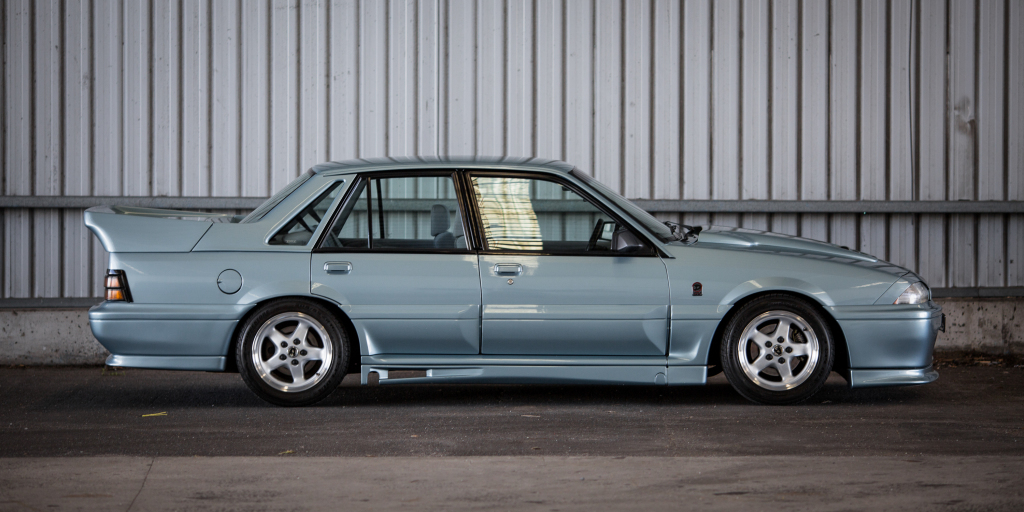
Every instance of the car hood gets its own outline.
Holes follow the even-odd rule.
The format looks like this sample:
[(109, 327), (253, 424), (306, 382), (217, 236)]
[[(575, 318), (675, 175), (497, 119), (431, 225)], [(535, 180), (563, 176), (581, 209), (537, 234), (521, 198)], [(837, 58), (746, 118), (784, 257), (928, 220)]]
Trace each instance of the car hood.
[(883, 271), (898, 277), (908, 274), (910, 270), (878, 259), (877, 257), (829, 243), (783, 234), (732, 227), (714, 226), (706, 226), (701, 231), (694, 245), (709, 248), (716, 247), (755, 251), (764, 251), (820, 258), (831, 258), (843, 260), (847, 263), (864, 266)]

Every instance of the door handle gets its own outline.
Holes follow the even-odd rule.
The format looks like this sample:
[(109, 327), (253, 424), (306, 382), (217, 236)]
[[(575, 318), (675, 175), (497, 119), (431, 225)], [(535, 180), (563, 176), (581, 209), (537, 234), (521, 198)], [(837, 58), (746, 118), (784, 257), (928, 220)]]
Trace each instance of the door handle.
[(329, 274), (347, 274), (351, 272), (353, 267), (351, 262), (326, 262), (324, 265), (324, 270)]
[(503, 276), (517, 276), (522, 275), (523, 267), (521, 264), (497, 263), (493, 268), (496, 275)]

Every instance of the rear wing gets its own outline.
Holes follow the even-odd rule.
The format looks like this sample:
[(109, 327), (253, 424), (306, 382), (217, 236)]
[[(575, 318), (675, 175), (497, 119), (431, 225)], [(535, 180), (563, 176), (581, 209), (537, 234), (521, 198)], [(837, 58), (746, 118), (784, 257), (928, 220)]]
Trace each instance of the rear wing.
[(108, 252), (190, 252), (214, 222), (235, 222), (237, 217), (229, 214), (215, 214), (199, 212), (114, 206), (96, 206), (85, 211), (84, 223), (97, 237)]

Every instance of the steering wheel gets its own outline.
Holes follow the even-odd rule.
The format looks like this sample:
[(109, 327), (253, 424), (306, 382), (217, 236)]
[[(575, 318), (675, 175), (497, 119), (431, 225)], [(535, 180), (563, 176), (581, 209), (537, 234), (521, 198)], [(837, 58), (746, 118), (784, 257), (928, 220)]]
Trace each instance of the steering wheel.
[(585, 251), (591, 251), (595, 249), (602, 233), (606, 221), (602, 219), (598, 219), (594, 229), (586, 247)]

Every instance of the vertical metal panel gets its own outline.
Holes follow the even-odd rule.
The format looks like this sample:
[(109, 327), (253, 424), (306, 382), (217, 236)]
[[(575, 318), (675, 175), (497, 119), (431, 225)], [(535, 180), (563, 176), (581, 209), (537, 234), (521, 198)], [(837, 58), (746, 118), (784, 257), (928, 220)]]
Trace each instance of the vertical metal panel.
[(504, 100), (505, 74), (505, 32), (503, 2), (481, 2), (477, 8), (477, 17), (471, 27), (475, 27), (477, 40), (475, 65), (477, 75), (476, 108), (476, 153), (486, 155), (499, 155), (505, 153), (505, 123)]
[[(977, 36), (976, 29), (977, 3), (973, 0), (950, 0), (949, 49), (949, 105), (952, 110), (947, 117), (949, 176), (949, 189), (947, 193), (950, 200), (977, 200), (977, 191), (975, 187), (975, 148), (977, 133), (977, 96), (975, 87), (977, 66)], [(977, 246), (975, 228), (976, 221), (974, 215), (952, 215), (949, 220), (948, 277), (950, 286), (976, 286), (977, 269), (975, 264)]]
[[(798, 176), (800, 165), (798, 150), (799, 125), (798, 120), (798, 72), (799, 4), (796, 0), (774, 1), (772, 6), (771, 103), (770, 193), (773, 200), (798, 200)], [(794, 235), (798, 234), (797, 215), (789, 214), (774, 214), (771, 220), (771, 227), (773, 231)]]
[[(311, 101), (305, 104), (304, 119), (308, 122), (304, 125), (302, 138), (311, 141), (304, 161), (300, 162), (299, 170), (305, 169), (327, 160), (329, 141), (328, 109), (329, 101), (329, 84), (326, 79), (329, 68), (329, 53), (327, 33), (328, 29), (328, 0), (316, 0), (305, 4), (302, 16), (312, 21), (310, 31), (315, 33), (315, 37), (311, 37), (305, 40), (304, 51), (309, 52), (303, 61), (306, 68), (304, 76), (309, 86)], [(408, 83), (416, 83), (413, 79)]]
[(564, 77), (563, 73), (564, 53), (562, 29), (563, 25), (564, 3), (560, 0), (538, 2), (536, 9), (537, 36), (536, 85), (536, 105), (535, 109), (536, 125), (536, 157), (563, 159), (563, 150), (562, 141), (564, 126), (562, 114), (563, 104)]
[(721, 0), (714, 3), (712, 35), (713, 56), (711, 81), (712, 97), (712, 151), (711, 155), (712, 169), (712, 199), (739, 199), (739, 132), (736, 128), (739, 124), (737, 89), (736, 85), (739, 81), (740, 35), (739, 0)]
[[(7, 1), (5, 5), (4, 86), (5, 115), (4, 194), (31, 194), (33, 186), (32, 180), (33, 150), (31, 146), (31, 134), (33, 127), (32, 102), (32, 85), (33, 63), (31, 55), (33, 33), (32, 14), (33, 3), (27, 1)], [(23, 297), (32, 296), (32, 215), (30, 211), (19, 209), (6, 210), (4, 218), (3, 296), (8, 297)]]
[[(152, 159), (151, 166), (152, 194), (158, 196), (176, 196), (181, 194), (180, 184), (181, 170), (180, 156), (181, 128), (179, 113), (181, 102), (181, 52), (180, 28), (181, 20), (181, 2), (157, 2), (152, 4), (152, 79), (151, 83), (153, 116), (151, 120), (152, 140)], [(242, 111), (245, 116), (259, 116), (263, 111), (263, 105)], [(266, 169), (257, 167), (242, 176), (266, 176)], [(243, 90), (243, 101), (257, 97), (252, 88)], [(251, 118), (242, 121), (250, 121), (254, 127), (266, 133), (266, 125), (253, 122)], [(257, 191), (254, 195), (266, 195), (265, 186), (263, 191)], [(256, 10), (245, 10), (246, 14), (263, 12)], [(265, 52), (259, 59), (265, 62)], [(250, 58), (243, 61), (249, 63)]]
[[(801, 7), (800, 46), (800, 120), (799, 133), (800, 154), (799, 197), (804, 200), (828, 200), (829, 183), (828, 140), (828, 116), (822, 114), (828, 112), (828, 94), (829, 76), (828, 61), (829, 35), (828, 4), (824, 2), (804, 2)], [(821, 240), (828, 240), (828, 216), (821, 214), (806, 214), (801, 216), (799, 234), (804, 237)]]
[(446, 113), (447, 135), (447, 148), (442, 153), (456, 155), (475, 155), (476, 109), (475, 88), (476, 74), (474, 68), (475, 28), (475, 16), (476, 4), (468, 0), (451, 0), (449, 4), (446, 34), (448, 53), (446, 78), (447, 82), (447, 109)]
[[(681, 106), (680, 61), (681, 15), (682, 11), (680, 3), (670, 0), (658, 0), (655, 4), (653, 17), (654, 31), (653, 65), (654, 85), (653, 97), (659, 99), (658, 107), (652, 109), (654, 130), (652, 134), (653, 154), (651, 174), (652, 197), (658, 199), (680, 199), (680, 193), (681, 134), (680, 115)], [(639, 149), (639, 141), (629, 141), (633, 146)], [(627, 175), (631, 174), (628, 167), (620, 171)]]
[(211, 196), (232, 196), (240, 194), (239, 140), (240, 128), (240, 81), (239, 76), (240, 32), (238, 6), (237, 2), (221, 1), (212, 3), (212, 48), (211, 93), (214, 98), (211, 115), (212, 126), (211, 141)]
[(4, 251), (4, 297), (33, 297), (31, 275), (34, 270), (31, 239), (32, 221), (32, 212), (25, 209), (9, 209), (4, 212), (5, 225), (3, 230), (5, 246)]
[[(92, 127), (93, 117), (90, 108), (92, 93), (92, 70), (91, 3), (86, 0), (66, 1), (63, 15), (64, 29), (64, 87), (63, 194), (68, 195), (90, 195), (92, 188)], [(94, 237), (83, 225), (83, 212), (79, 210), (64, 210), (63, 217), (62, 253), (60, 257), (60, 265), (63, 272), (62, 287), (64, 297), (87, 297), (92, 295), (93, 277), (91, 272)], [(155, 122), (174, 122), (177, 118), (177, 109), (154, 117)], [(178, 168), (177, 161), (171, 166), (154, 171), (155, 176), (174, 175)], [(177, 89), (179, 80), (175, 75), (159, 82)], [(166, 140), (157, 132), (155, 140)], [(178, 146), (175, 141), (174, 146), (176, 152)]]
[[(150, 4), (146, 2), (124, 2), (123, 7), (123, 49), (124, 69), (123, 86), (124, 116), (123, 149), (124, 153), (123, 190), (124, 195), (141, 196), (151, 195), (150, 156), (150, 146), (152, 139), (150, 116), (150, 81), (151, 73), (150, 50)], [(222, 101), (237, 101), (237, 93), (222, 99)]]
[[(1007, 200), (1024, 200), (1024, 5), (1020, 2), (1008, 2), (1008, 16), (1009, 30), (1007, 34), (1007, 90), (1004, 97), (1007, 102), (1006, 118), (1007, 122)], [(1007, 263), (1006, 281), (1008, 285), (1017, 286), (1024, 281), (1024, 218), (1020, 216), (1009, 216), (1006, 238), (1008, 242), (1006, 259)]]
[[(756, 0), (742, 0), (742, 29), (744, 35), (742, 39), (741, 72), (742, 78), (740, 82), (741, 94), (741, 199), (768, 199), (769, 143), (768, 101), (769, 73), (768, 64), (770, 23), (769, 16), (769, 3)], [(768, 229), (768, 216), (764, 214), (747, 214), (742, 217), (741, 226), (752, 229)]]
[(323, 78), (326, 74), (327, 64), (326, 37), (326, 0), (303, 0), (299, 7), (299, 59), (298, 68), (299, 88), (298, 165), (298, 170), (306, 169), (323, 161), (327, 153), (327, 133), (326, 129), (327, 105), (327, 88)]
[(268, 196), (271, 192), (268, 187), (268, 182), (271, 148), (268, 137), (269, 127), (268, 103), (269, 99), (269, 62), (267, 58), (269, 51), (269, 16), (268, 9), (251, 9), (241, 8), (240, 45), (240, 128), (240, 195), (250, 197)]
[(4, 46), (5, 118), (4, 134), (5, 142), (4, 163), (4, 195), (32, 195), (33, 155), (32, 141), (33, 119), (33, 63), (31, 55), (33, 44), (32, 2), (28, 0), (12, 0), (5, 3), (5, 42)]
[(710, 195), (710, 82), (710, 34), (706, 28), (710, 25), (710, 4), (706, 2), (688, 1), (683, 6), (683, 99), (681, 107), (683, 112), (682, 169), (683, 178), (682, 195), (684, 199), (708, 199)]
[[(630, 197), (753, 199), (1024, 200), (1024, 41), (1024, 7), (1006, 0), (712, 1), (365, 0), (173, 1), (76, 0), (31, 2), (3, 1), (4, 68), (0, 94), (4, 101), (0, 155), (4, 195), (269, 195), (314, 162), (363, 156), (418, 154), (524, 154), (565, 159)], [(917, 270), (934, 286), (1021, 286), (1024, 282), (1021, 215), (721, 215), (661, 215), (667, 219), (771, 229), (856, 247)], [(84, 296), (98, 294), (107, 256), (81, 223), (81, 210), (3, 211), (3, 296)]]
[(566, 9), (565, 38), (566, 42), (565, 69), (566, 68), (564, 105), (565, 111), (565, 158), (589, 173), (593, 172), (592, 152), (593, 144), (593, 39), (594, 5), (588, 2), (567, 2)]
[[(858, 166), (860, 199), (873, 200), (886, 199), (888, 182), (887, 146), (888, 142), (888, 121), (886, 115), (887, 101), (878, 99), (886, 98), (888, 65), (887, 56), (888, 31), (887, 26), (887, 3), (883, 0), (863, 0), (861, 4), (859, 56), (860, 73), (859, 104), (859, 159)], [(859, 251), (886, 257), (887, 229), (888, 220), (885, 214), (861, 215), (860, 224)]]
[[(857, 7), (856, 2), (832, 2), (831, 46), (830, 123), (830, 199), (857, 200), (857, 143), (858, 139), (857, 120), (858, 79), (857, 58), (858, 44)], [(858, 247), (858, 221), (853, 215), (838, 214), (831, 217), (830, 228), (830, 241), (843, 246)]]
[[(33, 121), (33, 169), (34, 173), (33, 194), (38, 195), (59, 195), (61, 191), (61, 171), (63, 167), (61, 145), (62, 123), (61, 109), (62, 63), (63, 53), (59, 6), (57, 1), (41, 1), (35, 3), (33, 16), (34, 90), (32, 107)], [(61, 216), (59, 210), (45, 209), (32, 210), (32, 253), (35, 263), (31, 277), (33, 296), (59, 296), (61, 287), (60, 247), (61, 239)]]
[[(649, 194), (651, 171), (657, 176), (665, 174), (676, 174), (676, 182), (657, 183), (669, 189), (678, 187), (678, 170), (674, 168), (667, 169), (651, 168), (650, 154), (651, 90), (651, 70), (650, 59), (652, 50), (650, 42), (652, 31), (651, 4), (646, 0), (625, 3), (625, 18), (623, 88), (623, 98), (628, 98), (620, 111), (623, 116), (624, 145), (622, 149), (624, 166), (634, 172), (625, 172), (619, 183), (611, 182), (613, 186), (629, 197)], [(659, 142), (664, 142), (659, 136), (654, 139), (656, 150)]]
[[(889, 62), (888, 92), (886, 96), (889, 100), (888, 125), (888, 200), (913, 200), (914, 174), (912, 138), (912, 91), (913, 79), (912, 60), (914, 30), (899, 31), (897, 27), (913, 27), (913, 0), (895, 0), (890, 3), (889, 46), (888, 56)], [(896, 214), (889, 217), (889, 224), (886, 256), (888, 260), (905, 267), (914, 267), (916, 262), (916, 216)]]
[[(359, 15), (358, 3), (354, 0), (334, 0), (330, 5), (330, 28), (328, 32), (330, 53), (329, 96), (330, 112), (328, 124), (330, 135), (328, 158), (332, 160), (341, 160), (355, 158), (358, 154), (359, 127), (358, 123), (359, 67), (358, 69)], [(433, 38), (437, 39), (437, 26), (435, 18), (429, 23), (429, 27), (434, 27)], [(432, 6), (436, 8), (436, 1), (424, 5), (423, 9)], [(425, 27), (421, 23), (421, 34), (425, 33)], [(273, 151), (272, 146), (268, 146), (267, 151)], [(436, 138), (436, 125), (433, 134)], [(435, 66), (433, 72), (439, 72)]]
[(771, 93), (771, 198), (779, 200), (798, 199), (797, 173), (800, 164), (797, 152), (799, 128), (798, 119), (798, 73), (799, 3), (795, 0), (785, 0), (772, 3), (772, 35), (771, 74), (772, 78)]
[[(209, 196), (210, 159), (210, 126), (209, 122), (210, 108), (209, 68), (210, 61), (209, 14), (208, 3), (197, 0), (184, 0), (182, 7), (182, 37), (181, 46), (182, 64), (182, 148), (182, 196)], [(282, 69), (281, 75), (287, 75), (287, 69)], [(99, 18), (101, 13), (97, 10), (95, 17)], [(271, 144), (281, 143), (272, 139)]]
[[(1006, 123), (1004, 106), (1006, 60), (1005, 35), (1006, 10), (1003, 0), (982, 0), (979, 4), (977, 82), (978, 86), (977, 137), (977, 161), (974, 169), (978, 187), (977, 200), (1003, 200), (1006, 196)], [(977, 281), (979, 286), (1004, 286), (1006, 269), (1004, 234), (1004, 215), (978, 215), (977, 260), (984, 263), (977, 266)], [(1024, 169), (1016, 169), (1019, 174)]]
[[(271, 71), (270, 96), (270, 162), (269, 191), (279, 190), (299, 173), (297, 148), (298, 130), (298, 73), (297, 66), (299, 62), (298, 33), (298, 3), (294, 0), (272, 0), (270, 22), (270, 66)], [(362, 133), (362, 127), (358, 130)]]
[[(622, 72), (623, 52), (622, 38), (623, 30), (622, 2), (617, 0), (597, 5), (595, 16), (595, 29), (601, 36), (595, 39), (594, 73), (595, 77), (594, 134), (595, 140), (605, 142), (594, 146), (593, 176), (602, 182), (616, 189), (621, 188), (623, 144), (621, 140), (622, 128), (622, 115), (623, 76)], [(641, 55), (629, 55), (630, 60), (642, 60)], [(635, 173), (640, 176), (646, 176), (646, 172)], [(639, 7), (646, 2), (634, 2)]]
[[(740, 50), (740, 5), (738, 0), (718, 0), (713, 4), (711, 32), (712, 36), (711, 87), (711, 197), (715, 199), (739, 199), (739, 132), (736, 128), (739, 122), (738, 93)], [(717, 225), (738, 226), (741, 217), (737, 214), (719, 213), (712, 216), (711, 222)]]
[[(918, 192), (916, 200), (946, 200), (947, 167), (945, 154), (946, 142), (946, 41), (947, 15), (945, 2), (917, 2), (916, 7), (920, 9), (917, 69), (917, 104), (915, 109), (917, 132), (917, 158), (918, 180), (916, 186)], [(936, 215), (922, 215), (919, 221), (917, 272), (933, 286), (947, 286), (946, 275), (946, 218)]]
[[(534, 56), (536, 51), (534, 29), (534, 1), (512, 1), (507, 3), (506, 23), (507, 31), (507, 51), (505, 108), (507, 115), (506, 155), (530, 155), (536, 153), (533, 146), (534, 78)], [(433, 45), (423, 45), (427, 50), (433, 50)], [(423, 154), (429, 154), (429, 148)]]
[(416, 120), (418, 111), (416, 103), (416, 89), (407, 85), (416, 82), (416, 59), (412, 58), (416, 53), (417, 45), (415, 15), (416, 6), (412, 0), (391, 0), (389, 6), (388, 82), (388, 154), (397, 155), (408, 155), (416, 153)]

